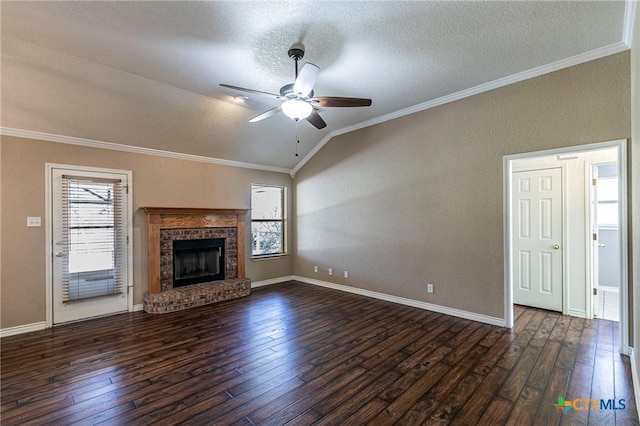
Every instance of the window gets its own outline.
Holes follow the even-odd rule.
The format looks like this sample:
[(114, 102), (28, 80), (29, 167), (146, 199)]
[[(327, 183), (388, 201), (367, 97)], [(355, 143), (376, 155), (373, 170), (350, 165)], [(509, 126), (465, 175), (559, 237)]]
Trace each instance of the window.
[(597, 208), (597, 215), (598, 225), (603, 226), (618, 226), (618, 182), (617, 178), (607, 178), (597, 178), (598, 203)]
[(285, 238), (284, 233), (285, 225), (284, 221), (285, 201), (285, 187), (254, 184), (251, 188), (251, 237), (252, 251), (251, 253), (253, 257), (264, 257), (285, 254)]
[(63, 293), (65, 302), (95, 297), (123, 293), (124, 277), (121, 270), (121, 252), (126, 234), (123, 218), (123, 198), (125, 193), (122, 182), (117, 179), (88, 178), (62, 175), (62, 239), (68, 255), (63, 258)]

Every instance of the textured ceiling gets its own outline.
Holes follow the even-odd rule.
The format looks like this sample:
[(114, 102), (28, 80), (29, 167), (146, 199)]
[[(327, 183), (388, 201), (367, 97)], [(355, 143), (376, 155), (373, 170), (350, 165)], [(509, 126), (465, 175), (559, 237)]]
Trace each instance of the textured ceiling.
[[(250, 2), (232, 1), (198, 2), (1, 2), (2, 20), (2, 127), (47, 133), (291, 169), (318, 144), (334, 134), (387, 115), (493, 81), (590, 52), (621, 50), (625, 27), (625, 1), (540, 2), (485, 1), (481, 2), (328, 1)], [(329, 126), (319, 131), (304, 121), (297, 124), (281, 114), (257, 123), (247, 123), (249, 119), (280, 103), (267, 97), (252, 94), (244, 105), (232, 99), (238, 93), (218, 86), (223, 83), (275, 93), (294, 78), (294, 66), (286, 52), (293, 43), (302, 43), (307, 51), (304, 59), (321, 67), (314, 93), (323, 96), (369, 97), (374, 101), (370, 108), (328, 108), (320, 113)]]

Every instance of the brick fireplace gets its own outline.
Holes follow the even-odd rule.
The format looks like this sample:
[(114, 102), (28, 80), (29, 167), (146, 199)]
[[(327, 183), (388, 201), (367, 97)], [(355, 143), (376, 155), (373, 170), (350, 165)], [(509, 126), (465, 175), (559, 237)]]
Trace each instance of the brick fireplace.
[(162, 229), (160, 235), (160, 279), (161, 291), (166, 291), (175, 287), (175, 276), (174, 272), (175, 262), (174, 250), (177, 243), (192, 242), (224, 239), (224, 279), (233, 279), (238, 278), (237, 267), (237, 243), (236, 228), (226, 228), (203, 228), (181, 229)]
[[(250, 280), (245, 277), (245, 217), (248, 209), (215, 209), (143, 207), (147, 220), (147, 238), (148, 290), (144, 296), (144, 311), (151, 313), (165, 313), (248, 295), (250, 291)], [(185, 244), (190, 247), (197, 240), (223, 241), (221, 251), (224, 255), (224, 269), (221, 274), (224, 279), (183, 286), (174, 288), (174, 246), (177, 242)]]

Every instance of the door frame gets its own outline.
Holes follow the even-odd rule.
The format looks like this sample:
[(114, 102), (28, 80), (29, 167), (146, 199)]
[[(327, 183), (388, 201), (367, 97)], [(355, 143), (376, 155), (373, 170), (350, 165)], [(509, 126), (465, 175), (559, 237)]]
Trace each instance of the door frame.
[[(53, 328), (53, 265), (52, 261), (53, 257), (53, 201), (51, 195), (53, 189), (52, 174), (53, 169), (62, 169), (73, 170), (79, 173), (85, 172), (108, 173), (112, 173), (123, 174), (127, 176), (127, 184), (132, 188), (132, 172), (127, 170), (112, 169), (53, 163), (45, 163), (45, 229), (46, 233), (45, 256), (45, 285), (46, 289), (45, 300), (45, 328)], [(132, 192), (134, 191), (128, 190), (126, 196), (127, 205), (125, 216), (127, 224), (126, 228), (127, 248), (127, 268), (126, 272), (127, 286), (127, 308), (128, 312), (133, 312), (133, 237), (132, 232), (133, 226), (133, 217)]]
[[(600, 179), (596, 176), (598, 163), (588, 162), (585, 171), (585, 181), (587, 184), (585, 190), (585, 212), (588, 212), (587, 217), (587, 230), (586, 234), (588, 247), (586, 254), (585, 262), (590, 272), (589, 278), (591, 283), (592, 291), (587, 293), (591, 303), (586, 306), (587, 317), (592, 318), (596, 316), (598, 303), (600, 297), (599, 290), (599, 262), (595, 260), (595, 256), (599, 258), (599, 254), (594, 246), (592, 234), (596, 231), (599, 239), (599, 230), (594, 230), (597, 226), (597, 205), (593, 205), (597, 200), (597, 187), (592, 183), (593, 179)], [(593, 293), (597, 287), (598, 293), (596, 296)], [(620, 206), (618, 203), (618, 210)]]
[[(628, 235), (627, 210), (628, 206), (627, 193), (628, 178), (627, 165), (627, 139), (604, 142), (509, 155), (503, 157), (503, 220), (504, 250), (504, 321), (506, 327), (512, 328), (514, 323), (513, 298), (512, 287), (513, 283), (512, 270), (512, 228), (511, 201), (513, 161), (528, 158), (532, 158), (556, 155), (567, 155), (610, 148), (617, 148), (618, 156), (619, 201), (620, 247), (620, 267), (621, 277), (620, 300), (620, 340), (620, 352), (628, 355), (630, 351), (629, 342), (628, 282)], [(591, 290), (587, 294), (586, 306), (588, 312), (591, 312)], [(585, 266), (590, 278), (590, 261)], [(563, 301), (563, 307), (566, 308), (566, 297)], [(562, 294), (566, 296), (566, 287)], [(589, 223), (585, 223), (585, 227), (589, 227)], [(591, 280), (587, 280), (589, 287)], [(563, 196), (567, 192), (563, 190)], [(567, 260), (563, 255), (563, 261)], [(563, 232), (567, 232), (565, 227)]]
[[(589, 250), (586, 254), (586, 262), (587, 266), (591, 272), (591, 276), (592, 288), (594, 282), (598, 282), (598, 298), (601, 296), (599, 286), (599, 275), (594, 270), (599, 266), (594, 264), (594, 258), (599, 256), (598, 248), (593, 244), (592, 233), (597, 232), (599, 241), (600, 234), (599, 230), (594, 230), (594, 224), (597, 229), (597, 219), (592, 212), (591, 206), (594, 201), (591, 182), (594, 177), (594, 171), (599, 165), (612, 164), (611, 162), (594, 161), (588, 163), (588, 167), (585, 170), (585, 179), (588, 184), (585, 190), (585, 210), (588, 214), (587, 233), (586, 233)], [(620, 242), (622, 229), (621, 226), (620, 217), (622, 210), (622, 204), (620, 199), (622, 191), (620, 188), (621, 174), (619, 170), (617, 178), (619, 187), (618, 190), (618, 217), (619, 221), (618, 232), (618, 238)], [(588, 316), (591, 318), (595, 316), (595, 311), (593, 307), (598, 304), (594, 302), (593, 293), (590, 291), (591, 302), (587, 309)], [(620, 296), (619, 305), (619, 309), (621, 309), (622, 298)], [(600, 176), (595, 179), (600, 179)], [(619, 253), (622, 257), (622, 252)]]

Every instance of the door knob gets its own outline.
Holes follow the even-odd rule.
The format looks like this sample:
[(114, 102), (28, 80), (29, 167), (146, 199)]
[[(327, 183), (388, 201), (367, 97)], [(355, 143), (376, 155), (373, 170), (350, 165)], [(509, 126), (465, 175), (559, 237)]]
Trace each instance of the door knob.
[(56, 252), (55, 255), (57, 257), (63, 257), (64, 255), (64, 253), (62, 252)]
[(560, 249), (560, 245), (558, 244), (554, 244), (553, 247), (553, 249), (557, 250)]
[(606, 245), (601, 243), (597, 245), (599, 249), (600, 248), (604, 248), (605, 246)]

